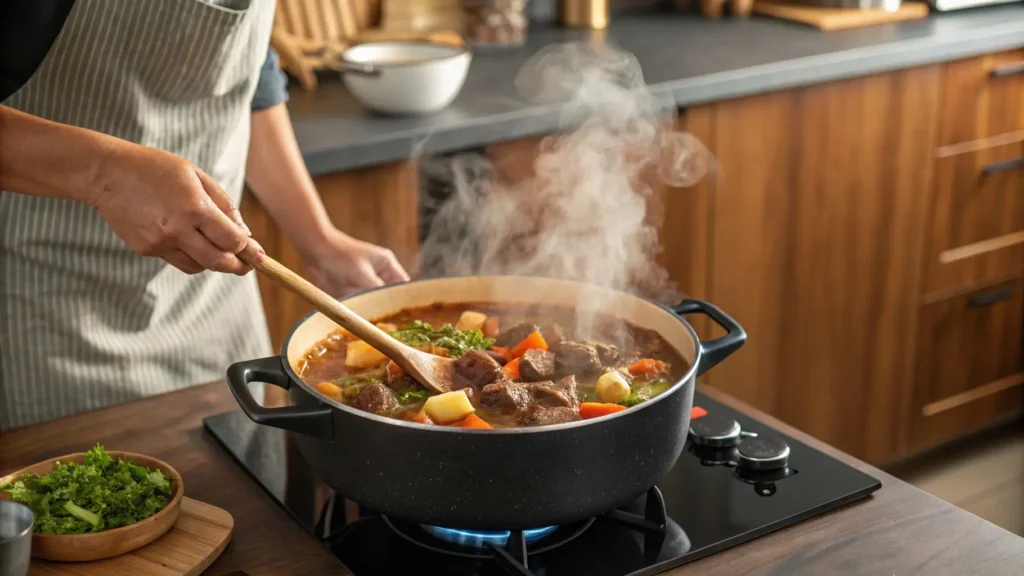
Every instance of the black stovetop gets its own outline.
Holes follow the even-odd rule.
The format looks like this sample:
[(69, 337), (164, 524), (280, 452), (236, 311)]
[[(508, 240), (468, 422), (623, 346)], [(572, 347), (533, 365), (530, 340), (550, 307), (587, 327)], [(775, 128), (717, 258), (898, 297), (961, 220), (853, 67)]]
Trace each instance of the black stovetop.
[[(879, 481), (698, 393), (694, 403), (708, 413), (692, 421), (691, 430), (706, 436), (735, 436), (731, 421), (738, 423), (744, 438), (740, 447), (712, 448), (696, 444), (692, 437), (673, 469), (649, 492), (632, 506), (538, 536), (529, 533), (455, 534), (461, 542), (453, 545), (437, 538), (451, 537), (454, 532), (423, 528), (371, 512), (334, 494), (315, 477), (285, 431), (254, 424), (239, 411), (207, 418), (206, 427), (265, 489), (311, 536), (320, 540), (355, 576), (377, 576), (414, 573), (483, 576), (507, 574), (615, 576), (652, 575), (740, 544), (866, 496), (881, 486)], [(783, 444), (789, 448), (787, 468), (771, 466), (766, 459), (741, 461), (740, 452), (764, 457), (766, 448), (774, 457)], [(773, 470), (752, 470), (758, 463)], [(528, 564), (528, 572), (516, 564)]]

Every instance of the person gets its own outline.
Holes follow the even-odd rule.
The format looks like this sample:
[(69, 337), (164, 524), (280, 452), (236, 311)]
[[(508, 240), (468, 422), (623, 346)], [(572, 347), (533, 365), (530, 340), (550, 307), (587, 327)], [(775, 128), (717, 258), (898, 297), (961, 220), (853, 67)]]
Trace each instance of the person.
[(286, 83), (269, 42), (275, 7), (273, 0), (77, 0), (37, 69), (15, 93), (0, 104), (0, 324), (0, 431), (219, 378), (231, 362), (272, 354), (255, 274), (241, 257), (263, 258), (262, 249), (246, 228), (238, 210), (245, 183), (305, 260), (310, 280), (334, 295), (409, 279), (391, 251), (356, 239), (332, 226), (302, 160), (286, 108)]

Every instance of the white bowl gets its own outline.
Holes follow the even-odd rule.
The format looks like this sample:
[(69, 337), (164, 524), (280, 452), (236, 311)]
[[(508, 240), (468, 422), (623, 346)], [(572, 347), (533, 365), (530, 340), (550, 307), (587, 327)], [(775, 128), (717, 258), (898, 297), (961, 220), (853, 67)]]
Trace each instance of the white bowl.
[(386, 114), (401, 115), (416, 115), (432, 113), (447, 107), (456, 97), (464, 83), (472, 56), (466, 48), (414, 41), (392, 41), (360, 44), (347, 49), (342, 54), (340, 71), (345, 85), (355, 98), (370, 109)]

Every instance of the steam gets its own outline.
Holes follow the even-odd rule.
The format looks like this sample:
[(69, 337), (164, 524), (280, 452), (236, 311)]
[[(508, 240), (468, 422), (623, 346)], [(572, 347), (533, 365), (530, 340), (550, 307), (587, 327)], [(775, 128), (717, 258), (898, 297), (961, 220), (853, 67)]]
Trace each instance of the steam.
[[(572, 43), (551, 46), (535, 55), (520, 71), (514, 83), (523, 97), (536, 103), (565, 103), (561, 125), (576, 129), (544, 139), (533, 165), (534, 175), (511, 184), (500, 180), (497, 168), (480, 155), (464, 154), (427, 166), (431, 177), (448, 182), (454, 191), (437, 209), (423, 246), (422, 263), (426, 276), (517, 274), (570, 279), (645, 296), (667, 303), (677, 303), (681, 295), (657, 260), (660, 201), (649, 183), (657, 179), (674, 189), (692, 186), (706, 174), (710, 154), (694, 136), (673, 130), (674, 105), (659, 100), (645, 88), (640, 67), (633, 55), (599, 44)], [(587, 331), (594, 313), (582, 311), (578, 328)]]

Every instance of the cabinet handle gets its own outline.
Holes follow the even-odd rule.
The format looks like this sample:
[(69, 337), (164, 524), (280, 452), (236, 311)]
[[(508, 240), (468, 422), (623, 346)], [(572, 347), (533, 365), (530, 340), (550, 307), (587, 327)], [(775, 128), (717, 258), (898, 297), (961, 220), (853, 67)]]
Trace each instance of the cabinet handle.
[(1022, 156), (1017, 158), (1005, 161), (993, 163), (984, 166), (981, 173), (986, 176), (1014, 169), (1019, 168), (1024, 168), (1024, 156)]
[(990, 71), (990, 76), (994, 78), (1007, 76), (1024, 73), (1024, 61), (996, 67)]
[(1011, 286), (1004, 287), (995, 289), (979, 294), (972, 296), (968, 302), (968, 308), (978, 308), (990, 306), (998, 302), (1011, 299), (1015, 293)]

